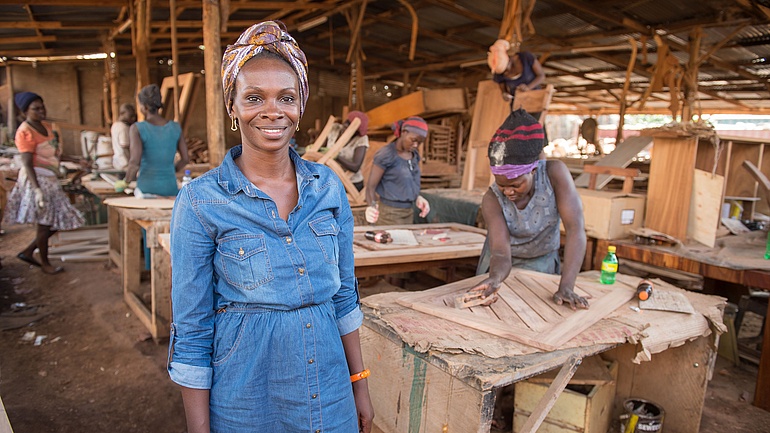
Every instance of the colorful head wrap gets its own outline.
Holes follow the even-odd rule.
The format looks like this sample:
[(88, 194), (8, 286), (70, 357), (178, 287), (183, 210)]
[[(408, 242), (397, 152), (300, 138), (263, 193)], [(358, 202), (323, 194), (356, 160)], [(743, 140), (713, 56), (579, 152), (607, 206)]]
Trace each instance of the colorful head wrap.
[(33, 101), (38, 100), (38, 99), (42, 101), (42, 97), (37, 94), (33, 92), (21, 92), (14, 95), (14, 100), (17, 106), (21, 111), (23, 113), (25, 113)]
[(352, 122), (356, 118), (360, 119), (360, 124), (358, 130), (358, 134), (363, 137), (367, 134), (368, 130), (368, 116), (364, 113), (360, 111), (350, 111), (347, 116), (347, 120)]
[(424, 119), (420, 117), (416, 116), (411, 116), (406, 119), (397, 121), (393, 125), (393, 130), (396, 138), (400, 137), (401, 133), (405, 130), (419, 135), (422, 137), (426, 137), (428, 133), (428, 126)]
[(512, 112), (496, 132), (489, 144), (488, 153), (492, 173), (496, 175), (505, 175), (509, 180), (531, 171), (536, 165), (544, 144), (544, 133), (541, 125), (522, 108)]
[(223, 55), (222, 68), (222, 78), (224, 98), (227, 114), (232, 116), (232, 106), (235, 89), (235, 82), (238, 74), (245, 63), (252, 58), (264, 51), (276, 54), (289, 63), (299, 78), (300, 108), (300, 118), (304, 112), (309, 92), (307, 73), (307, 61), (305, 55), (295, 40), (288, 32), (284, 30), (282, 25), (274, 21), (266, 21), (251, 26), (241, 34), (234, 44), (228, 45)]

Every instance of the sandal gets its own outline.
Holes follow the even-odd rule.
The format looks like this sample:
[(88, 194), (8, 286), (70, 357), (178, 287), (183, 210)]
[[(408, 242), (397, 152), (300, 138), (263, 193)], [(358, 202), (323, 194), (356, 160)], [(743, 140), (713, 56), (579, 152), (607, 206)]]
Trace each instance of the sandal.
[(27, 256), (27, 255), (22, 252), (21, 252), (16, 255), (18, 259), (28, 263), (28, 264), (39, 267), (42, 267), (40, 263), (32, 257)]

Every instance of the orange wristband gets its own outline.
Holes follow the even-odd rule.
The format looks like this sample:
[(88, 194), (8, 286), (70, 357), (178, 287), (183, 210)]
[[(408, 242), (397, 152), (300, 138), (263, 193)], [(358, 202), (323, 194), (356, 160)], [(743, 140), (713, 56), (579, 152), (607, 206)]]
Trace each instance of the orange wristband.
[(366, 369), (358, 373), (351, 375), (350, 378), (352, 383), (366, 378), (370, 376), (370, 369)]

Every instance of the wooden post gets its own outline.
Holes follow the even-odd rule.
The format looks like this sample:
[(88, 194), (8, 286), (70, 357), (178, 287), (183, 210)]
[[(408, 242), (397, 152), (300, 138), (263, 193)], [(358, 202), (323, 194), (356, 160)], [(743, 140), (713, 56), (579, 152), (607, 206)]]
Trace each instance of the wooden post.
[(700, 46), (702, 38), (701, 26), (697, 26), (691, 32), (689, 38), (689, 59), (687, 69), (685, 72), (684, 86), (685, 100), (682, 109), (682, 122), (690, 122), (692, 119), (695, 102), (698, 92), (698, 75), (699, 65), (698, 60), (700, 56)]
[(764, 322), (764, 327), (763, 350), (760, 360), (754, 399), (753, 403), (754, 405), (767, 411), (770, 411), (770, 335), (770, 305), (769, 303)]
[(113, 121), (113, 117), (111, 113), (110, 104), (110, 70), (109, 43), (107, 37), (104, 37), (102, 49), (108, 54), (103, 63), (104, 67), (103, 84), (103, 119), (102, 126), (110, 125)]
[[(136, 60), (136, 70), (137, 92), (150, 83), (149, 72), (148, 59), (147, 59), (150, 47), (150, 42), (149, 33), (151, 28), (150, 23), (151, 17), (149, 12), (151, 7), (151, 0), (136, 0), (134, 25), (132, 28), (134, 35), (134, 53)], [(141, 110), (136, 110), (141, 118)]]
[(616, 146), (623, 141), (624, 118), (628, 104), (627, 101), (627, 96), (630, 85), (630, 79), (635, 65), (637, 50), (637, 45), (635, 39), (629, 37), (628, 40), (632, 47), (632, 51), (627, 68), (623, 90), (620, 99), (619, 122), (617, 131), (615, 144)]
[(118, 62), (114, 39), (112, 38), (108, 38), (106, 47), (108, 56), (107, 58), (109, 89), (111, 112), (112, 116), (109, 123), (114, 123), (118, 121), (119, 117), (120, 94), (119, 85), (119, 71)]
[(209, 163), (212, 168), (220, 164), (224, 156), (225, 143), (224, 130), (224, 122), (225, 112), (223, 102), (223, 94), (221, 82), (221, 63), (222, 53), (221, 46), (219, 0), (203, 0), (203, 14), (204, 58), (207, 128), (207, 139), (209, 155)]
[(178, 78), (178, 45), (177, 36), (176, 13), (176, 0), (169, 0), (170, 17), (171, 37), (172, 61), (173, 92), (174, 110), (174, 120), (179, 123), (180, 119), (180, 109), (179, 104), (180, 98), (180, 94)]
[(6, 81), (8, 88), (9, 94), (7, 114), (7, 122), (9, 130), (9, 135), (14, 138), (16, 127), (16, 116), (14, 96), (13, 76), (12, 72), (12, 68), (11, 64), (6, 62)]

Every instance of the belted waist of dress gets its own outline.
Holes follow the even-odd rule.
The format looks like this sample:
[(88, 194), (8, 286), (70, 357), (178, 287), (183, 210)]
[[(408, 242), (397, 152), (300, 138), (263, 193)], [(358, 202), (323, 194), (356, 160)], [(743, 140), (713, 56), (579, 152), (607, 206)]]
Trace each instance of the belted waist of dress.
[(228, 312), (233, 312), (249, 314), (255, 314), (277, 312), (288, 312), (300, 310), (308, 308), (322, 306), (326, 304), (333, 304), (332, 299), (324, 303), (318, 304), (303, 305), (297, 308), (288, 309), (280, 308), (270, 308), (260, 304), (242, 303), (233, 303), (219, 307), (216, 311), (217, 314)]

